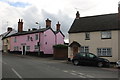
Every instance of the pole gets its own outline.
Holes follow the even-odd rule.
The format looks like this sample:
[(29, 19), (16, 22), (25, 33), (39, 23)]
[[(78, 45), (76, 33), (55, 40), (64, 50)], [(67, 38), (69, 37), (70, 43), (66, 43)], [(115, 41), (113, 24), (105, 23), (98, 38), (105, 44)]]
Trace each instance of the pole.
[[(38, 56), (40, 56), (40, 31), (39, 34), (39, 44), (38, 42), (39, 46), (38, 44), (39, 47)], [(39, 27), (39, 31), (40, 29), (40, 25), (38, 23)]]
[[(40, 32), (38, 32), (38, 37), (39, 35), (38, 40), (39, 38), (38, 43), (39, 44), (37, 44), (39, 49), (38, 50), (38, 56), (40, 56)], [(40, 31), (40, 25), (37, 21), (36, 24), (38, 24), (39, 28)]]

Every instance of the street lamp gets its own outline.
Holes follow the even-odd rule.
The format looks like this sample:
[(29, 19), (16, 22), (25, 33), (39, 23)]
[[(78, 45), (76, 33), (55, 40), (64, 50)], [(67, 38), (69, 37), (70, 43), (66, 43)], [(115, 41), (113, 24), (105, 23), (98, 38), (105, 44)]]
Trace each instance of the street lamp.
[[(39, 57), (40, 55), (40, 33), (38, 33), (39, 35), (38, 39), (39, 39), (38, 43), (37, 44), (39, 49), (38, 54)], [(39, 25), (39, 31), (40, 29), (40, 25), (37, 21), (36, 24)]]

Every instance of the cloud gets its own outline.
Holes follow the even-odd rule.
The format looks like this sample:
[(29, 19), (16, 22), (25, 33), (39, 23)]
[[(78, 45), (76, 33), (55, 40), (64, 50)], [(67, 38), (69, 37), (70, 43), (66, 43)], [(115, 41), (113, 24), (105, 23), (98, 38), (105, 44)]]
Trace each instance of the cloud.
[(30, 5), (29, 3), (21, 2), (17, 1), (19, 2), (12, 2), (8, 0), (0, 0), (2, 2), (9, 4), (10, 6), (19, 7), (23, 7), (23, 8)]
[(31, 5), (27, 3), (17, 2), (13, 3), (9, 2), (10, 5), (16, 7), (25, 7), (29, 5)]
[(37, 8), (33, 6), (34, 7), (31, 7), (24, 11), (22, 16), (24, 20), (24, 28), (25, 30), (33, 28), (38, 28), (38, 25), (35, 25), (35, 23), (36, 21), (40, 23), (41, 28), (45, 28), (46, 25), (45, 21), (48, 17), (52, 22), (51, 21), (53, 30), (56, 30), (56, 25), (58, 21), (60, 22), (61, 26), (61, 30), (65, 35), (67, 40), (68, 36), (68, 34), (67, 34), (70, 27), (73, 21), (72, 17), (71, 19), (67, 14), (64, 14), (60, 9), (57, 14), (53, 14), (46, 11), (42, 9), (40, 12), (40, 14)]
[(103, 0), (105, 1), (99, 0), (64, 0), (0, 0), (0, 34), (5, 32), (7, 28), (7, 26), (13, 26), (11, 27), (17, 30), (18, 21), (19, 19), (23, 19), (24, 23), (24, 30), (28, 30), (28, 28), (38, 28), (38, 25), (35, 24), (36, 21), (40, 23), (41, 27), (45, 27), (45, 21), (48, 17), (51, 21), (52, 19), (52, 27), (55, 31), (56, 29), (56, 23), (59, 21), (61, 25), (61, 29), (64, 34), (65, 34), (67, 40), (68, 36), (68, 33), (67, 33), (75, 17), (76, 11), (76, 7), (79, 12), (80, 10), (80, 16), (87, 16), (103, 14), (109, 13), (113, 13), (117, 12), (118, 9), (117, 8), (118, 5), (117, 4), (118, 0)]
[[(65, 13), (60, 10), (59, 10), (57, 14), (50, 14), (49, 12), (42, 10), (41, 15), (42, 13), (43, 20), (48, 19), (46, 18), (50, 18), (52, 22), (52, 26), (55, 31), (56, 29), (56, 25), (58, 21), (60, 22), (61, 26), (61, 30), (65, 35), (67, 40), (68, 37), (68, 34), (67, 34), (70, 27), (74, 19), (69, 16), (70, 15), (64, 14)], [(43, 21), (42, 23), (44, 23)]]

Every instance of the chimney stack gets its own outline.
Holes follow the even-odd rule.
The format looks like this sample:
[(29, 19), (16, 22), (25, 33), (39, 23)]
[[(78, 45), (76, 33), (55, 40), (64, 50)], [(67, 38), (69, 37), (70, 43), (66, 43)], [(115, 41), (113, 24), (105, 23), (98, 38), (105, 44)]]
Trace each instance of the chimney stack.
[(18, 27), (18, 32), (22, 32), (23, 30), (23, 20), (22, 19), (20, 20), (19, 18)]
[(79, 11), (77, 11), (76, 15), (76, 19), (79, 19), (80, 17)]
[(51, 27), (51, 19), (50, 21), (47, 17), (46, 24), (46, 28)]
[(12, 29), (13, 28), (9, 27), (8, 26), (7, 31), (12, 31)]
[(59, 31), (60, 29), (60, 25), (58, 20), (58, 23), (56, 25), (56, 31)]

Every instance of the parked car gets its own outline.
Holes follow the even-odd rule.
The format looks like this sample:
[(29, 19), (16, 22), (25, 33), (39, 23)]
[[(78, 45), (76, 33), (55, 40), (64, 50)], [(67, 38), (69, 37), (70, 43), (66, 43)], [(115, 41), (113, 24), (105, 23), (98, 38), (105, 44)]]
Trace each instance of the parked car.
[(120, 68), (120, 61), (119, 59), (116, 63), (116, 67), (119, 68)]
[(97, 57), (97, 56), (92, 53), (85, 53), (82, 52), (78, 53), (73, 57), (72, 62), (74, 65), (80, 65), (78, 64), (84, 65), (88, 65), (102, 67), (109, 67), (110, 63), (109, 60), (102, 58)]

